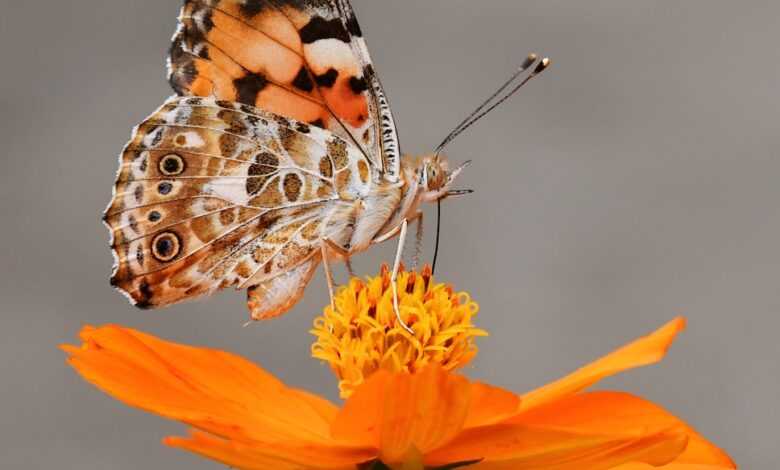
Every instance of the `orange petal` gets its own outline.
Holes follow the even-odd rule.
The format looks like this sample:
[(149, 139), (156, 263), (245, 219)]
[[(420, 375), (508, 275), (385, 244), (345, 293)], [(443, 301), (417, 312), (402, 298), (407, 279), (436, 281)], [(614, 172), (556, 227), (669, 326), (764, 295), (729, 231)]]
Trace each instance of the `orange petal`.
[(473, 468), (485, 470), (535, 470), (540, 469), (553, 470), (610, 469), (625, 462), (634, 461), (648, 462), (653, 465), (662, 465), (671, 461), (684, 450), (687, 443), (687, 436), (678, 430), (667, 430), (639, 435), (603, 435), (581, 434), (551, 429), (535, 428), (519, 425), (500, 424), (484, 428), (468, 430), (445, 447), (427, 455), (424, 463), (432, 468), (454, 462), (481, 461)]
[(671, 463), (660, 467), (653, 467), (643, 463), (630, 463), (615, 467), (615, 470), (732, 470), (738, 467), (724, 451), (718, 448), (694, 431), (690, 429), (689, 434), (689, 442), (687, 447), (684, 452)]
[(347, 402), (334, 423), (332, 431), (335, 438), (376, 446), (379, 450), (381, 460), (387, 464), (399, 463), (412, 454), (425, 453), (453, 439), (462, 429), (468, 413), (471, 394), (469, 382), (462, 376), (449, 373), (437, 365), (432, 365), (414, 374), (378, 372), (356, 390)]
[[(681, 423), (689, 437), (689, 443), (684, 452), (671, 463), (661, 467), (652, 467), (639, 463), (632, 463), (617, 467), (615, 470), (650, 470), (651, 468), (661, 470), (712, 470), (737, 469), (736, 465), (726, 453), (708, 441), (687, 424)], [(602, 399), (606, 401), (608, 406), (619, 401), (625, 403), (621, 406), (632, 408), (636, 420), (640, 415), (645, 419), (649, 419), (649, 416), (654, 416), (656, 423), (672, 423), (678, 419), (654, 404), (630, 395), (603, 392), (597, 399)], [(631, 415), (627, 415), (626, 419), (631, 419)]]
[(670, 464), (658, 467), (642, 463), (630, 463), (615, 467), (611, 470), (712, 470), (735, 469), (735, 466), (729, 467), (702, 465), (695, 465), (671, 463)]
[(516, 414), (520, 403), (520, 399), (516, 394), (501, 388), (482, 383), (476, 382), (471, 384), (471, 400), (464, 428), (465, 429), (496, 424)]
[(501, 424), (467, 431), (443, 448), (429, 454), (426, 459), (428, 465), (441, 465), (445, 463), (483, 459), (479, 468), (501, 469), (506, 468), (544, 468), (549, 469), (608, 468), (634, 461), (657, 465), (663, 465), (680, 458), (689, 440), (696, 443), (699, 437), (689, 426), (654, 404), (628, 394), (611, 392), (596, 392), (569, 396), (521, 414)]
[(636, 434), (648, 431), (675, 428), (693, 434), (694, 430), (684, 422), (659, 406), (647, 400), (624, 392), (600, 391), (582, 393), (565, 397), (555, 402), (529, 410), (509, 420), (508, 423), (565, 430), (582, 433), (627, 434)]
[(371, 446), (378, 449), (380, 444), (380, 432), (378, 424), (381, 418), (382, 410), (382, 404), (385, 399), (385, 394), (394, 378), (393, 374), (385, 370), (381, 370), (376, 372), (367, 380), (359, 386), (346, 402), (332, 423), (331, 428), (331, 433), (334, 438), (343, 442), (350, 442), (356, 445)]
[(308, 392), (304, 390), (290, 388), (288, 391), (294, 396), (304, 401), (311, 407), (313, 411), (317, 413), (325, 423), (332, 423), (338, 414), (339, 409), (326, 399), (314, 394)]
[(736, 463), (722, 450), (691, 429), (689, 432), (689, 444), (684, 453), (679, 456), (673, 463), (663, 468), (666, 470), (676, 470), (735, 469), (737, 468)]
[(329, 418), (335, 415), (336, 409), (332, 404), (301, 391), (289, 388), (268, 373), (243, 358), (221, 351), (186, 346), (169, 342), (121, 326), (107, 326), (100, 328), (85, 327), (80, 334), (84, 342), (83, 347), (63, 346), (69, 356), (68, 361), (85, 379), (125, 403), (173, 419), (178, 420), (212, 433), (235, 439), (273, 441), (325, 441), (329, 439)]
[(184, 449), (235, 468), (246, 470), (288, 470), (325, 469), (334, 470), (345, 469), (354, 470), (358, 464), (374, 459), (376, 455), (372, 451), (346, 448), (335, 451), (331, 448), (323, 450), (317, 446), (294, 447), (279, 443), (273, 446), (261, 447), (249, 445), (243, 443), (221, 439), (208, 434), (195, 431), (188, 438), (178, 437), (169, 437), (164, 440), (165, 444), (174, 447)]
[(720, 470), (737, 469), (736, 465), (732, 461), (729, 466), (721, 465), (709, 465), (689, 464), (673, 462), (672, 463), (658, 467), (642, 463), (630, 463), (614, 467), (614, 470)]
[(686, 322), (684, 318), (678, 317), (651, 334), (635, 341), (588, 365), (563, 378), (523, 395), (520, 407), (521, 412), (556, 400), (564, 396), (578, 392), (594, 384), (604, 378), (630, 369), (659, 362), (664, 356), (677, 334), (685, 328)]

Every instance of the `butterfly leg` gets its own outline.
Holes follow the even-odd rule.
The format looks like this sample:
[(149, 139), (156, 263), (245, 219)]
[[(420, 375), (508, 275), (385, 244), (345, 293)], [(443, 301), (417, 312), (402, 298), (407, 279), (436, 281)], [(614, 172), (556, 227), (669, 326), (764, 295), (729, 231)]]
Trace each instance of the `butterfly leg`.
[[(424, 217), (422, 212), (418, 212), (410, 218), (406, 219), (407, 224), (413, 222), (417, 222), (416, 232), (415, 249), (412, 261), (412, 270), (416, 270), (418, 266), (422, 247), (423, 237), (423, 221)], [(372, 242), (372, 244), (377, 244), (385, 241), (393, 237), (399, 233), (401, 229), (401, 224), (399, 226), (376, 238)]]
[(391, 284), (393, 295), (393, 306), (397, 321), (406, 331), (413, 335), (414, 331), (403, 321), (400, 314), (397, 284), (397, 278), (399, 270), (408, 227), (408, 223), (407, 219), (404, 219), (400, 227), (399, 241), (395, 259), (391, 276)]
[(400, 232), (399, 241), (391, 277), (391, 283), (393, 294), (393, 304), (396, 317), (400, 325), (411, 334), (415, 333), (402, 319), (400, 315), (400, 310), (398, 304), (398, 295), (396, 282), (403, 252), (409, 222), (423, 218), (422, 212), (418, 212), (409, 219), (405, 218), (399, 226), (376, 238), (372, 242), (372, 244), (380, 243), (391, 238)]
[[(350, 254), (349, 250), (344, 248), (338, 244), (327, 238), (323, 238), (322, 241), (321, 248), (322, 258), (327, 280), (330, 297), (331, 306), (334, 311), (335, 309), (334, 294), (334, 286), (333, 277), (328, 258), (328, 252), (332, 251), (339, 257), (345, 258), (348, 263)], [(350, 268), (350, 273), (352, 276), (351, 269), (351, 265)]]
[(349, 276), (352, 278), (356, 277), (351, 261), (351, 258), (348, 257), (345, 261), (346, 267), (348, 271)]
[[(390, 239), (397, 235), (401, 230), (402, 224), (401, 224), (382, 235), (377, 237), (371, 241), (372, 245), (381, 243)], [(404, 220), (407, 224), (414, 221), (419, 218), (422, 218), (422, 212), (418, 212), (410, 218)]]
[(356, 277), (351, 263), (351, 254), (349, 250), (327, 238), (323, 239), (323, 241), (327, 245), (329, 249), (338, 254), (338, 256), (344, 259), (350, 277)]
[(330, 304), (333, 311), (335, 311), (334, 292), (333, 278), (332, 273), (328, 259), (328, 246), (326, 242), (321, 243), (321, 254), (323, 265), (325, 272), (328, 288), (330, 300)]

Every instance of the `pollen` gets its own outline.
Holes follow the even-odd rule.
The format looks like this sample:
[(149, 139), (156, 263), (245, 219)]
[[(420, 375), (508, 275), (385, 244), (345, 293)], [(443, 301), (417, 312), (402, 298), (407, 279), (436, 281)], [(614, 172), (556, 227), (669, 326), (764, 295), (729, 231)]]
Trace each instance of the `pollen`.
[(315, 319), (311, 333), (317, 338), (311, 349), (313, 357), (327, 362), (339, 380), (339, 390), (342, 398), (348, 398), (357, 387), (378, 370), (413, 373), (430, 364), (440, 364), (445, 370), (455, 370), (469, 363), (477, 352), (475, 337), (487, 336), (487, 332), (476, 327), (472, 322), (479, 308), (466, 292), (457, 292), (449, 285), (435, 282), (430, 267), (426, 266), (420, 272), (400, 270), (397, 280), (400, 317), (415, 332), (412, 336), (397, 321), (394, 309), (390, 272), (385, 264), (377, 277), (353, 278), (338, 290), (334, 298), (335, 309), (328, 305), (321, 316)]

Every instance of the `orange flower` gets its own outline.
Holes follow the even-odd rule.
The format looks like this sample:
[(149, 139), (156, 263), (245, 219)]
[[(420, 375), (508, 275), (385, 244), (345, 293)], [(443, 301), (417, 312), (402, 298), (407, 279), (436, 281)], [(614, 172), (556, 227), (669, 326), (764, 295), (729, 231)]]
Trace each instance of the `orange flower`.
[(622, 392), (583, 392), (602, 378), (661, 360), (676, 334), (684, 328), (684, 319), (676, 319), (652, 334), (630, 344), (560, 380), (523, 395), (467, 379), (433, 362), (412, 373), (378, 370), (357, 387), (342, 408), (304, 391), (287, 386), (254, 364), (226, 352), (171, 343), (122, 326), (86, 327), (81, 331), (82, 347), (65, 345), (69, 363), (90, 382), (125, 403), (182, 422), (196, 429), (187, 437), (168, 437), (165, 444), (188, 450), (236, 468), (264, 470), (345, 469), (448, 469), (468, 466), (479, 470), (538, 469), (568, 470), (595, 469), (644, 470), (659, 467), (665, 470), (709, 470), (737, 468), (729, 457), (680, 420), (650, 402)]

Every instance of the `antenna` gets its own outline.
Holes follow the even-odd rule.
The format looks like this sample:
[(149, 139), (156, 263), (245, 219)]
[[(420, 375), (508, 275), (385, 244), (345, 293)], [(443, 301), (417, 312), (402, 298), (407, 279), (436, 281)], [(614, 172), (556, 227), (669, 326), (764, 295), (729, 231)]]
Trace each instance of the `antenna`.
[[(520, 66), (507, 81), (503, 84), (487, 99), (453, 129), (436, 149), (434, 153), (437, 160), (443, 149), (462, 133), (499, 106), (505, 102), (521, 89), (529, 81), (549, 67), (550, 59), (546, 57), (537, 63), (538, 56), (531, 52)], [(432, 265), (432, 274), (435, 274), (440, 244), (441, 220), (441, 197), (437, 202), (437, 222), (434, 255)], [(501, 98), (498, 97), (516, 81), (525, 72), (531, 68), (536, 62), (537, 66), (529, 74)], [(451, 190), (443, 197), (470, 194), (472, 190)]]
[(444, 148), (462, 133), (481, 119), (506, 101), (511, 97), (533, 78), (550, 66), (550, 60), (546, 57), (539, 61), (531, 73), (527, 76), (501, 98), (498, 97), (536, 62), (538, 57), (535, 53), (530, 53), (522, 64), (504, 84), (453, 129), (436, 149), (434, 153), (438, 156)]

